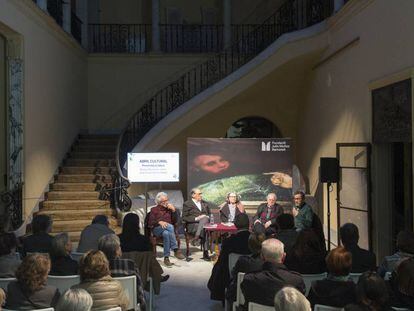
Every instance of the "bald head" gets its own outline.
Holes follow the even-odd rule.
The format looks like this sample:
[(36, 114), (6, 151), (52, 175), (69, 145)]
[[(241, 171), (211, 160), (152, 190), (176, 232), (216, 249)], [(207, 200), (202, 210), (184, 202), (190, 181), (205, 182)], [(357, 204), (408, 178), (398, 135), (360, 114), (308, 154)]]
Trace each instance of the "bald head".
[(267, 239), (269, 240), (265, 240), (262, 244), (261, 253), (264, 260), (269, 262), (278, 263), (283, 263), (285, 256), (284, 248), (284, 244), (279, 240), (275, 239)]

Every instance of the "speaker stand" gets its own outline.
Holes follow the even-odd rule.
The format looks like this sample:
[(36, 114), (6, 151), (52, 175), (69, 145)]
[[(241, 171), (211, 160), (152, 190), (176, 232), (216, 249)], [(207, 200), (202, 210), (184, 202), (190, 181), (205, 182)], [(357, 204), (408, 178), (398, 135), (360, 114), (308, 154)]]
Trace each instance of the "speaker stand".
[(330, 192), (331, 182), (328, 182), (326, 183), (327, 187), (327, 229), (328, 247), (328, 251), (332, 250), (331, 249), (331, 228), (331, 222), (330, 199)]

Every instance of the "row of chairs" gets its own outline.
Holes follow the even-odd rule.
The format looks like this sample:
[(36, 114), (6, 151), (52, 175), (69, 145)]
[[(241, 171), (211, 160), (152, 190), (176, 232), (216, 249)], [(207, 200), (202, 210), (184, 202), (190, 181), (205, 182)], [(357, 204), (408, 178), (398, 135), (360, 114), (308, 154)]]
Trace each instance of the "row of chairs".
[[(103, 311), (122, 311), (121, 307), (114, 307), (116, 308), (111, 308)], [(51, 307), (52, 308), (36, 309), (34, 310), (38, 311), (54, 311), (55, 309)], [(1, 310), (6, 311), (20, 311), (18, 310), (6, 309), (4, 308)]]
[[(233, 311), (236, 311), (238, 307), (245, 304), (245, 299), (243, 294), (241, 290), (241, 284), (244, 278), (245, 273), (239, 272), (237, 278), (237, 283), (236, 300), (233, 304)], [(302, 274), (306, 289), (305, 295), (307, 296), (309, 292), (312, 282), (326, 278), (327, 273), (322, 273), (320, 274)], [(273, 310), (272, 307), (260, 305), (255, 303), (249, 303), (249, 311), (260, 311)], [(314, 310), (325, 311), (335, 311), (342, 310), (341, 308), (337, 308), (328, 306), (319, 305), (315, 305)], [(349, 276), (353, 281), (353, 282), (357, 283), (361, 273), (354, 273)], [(409, 309), (402, 308), (397, 308), (393, 307), (394, 310), (405, 311), (409, 311)], [(385, 277), (386, 280), (390, 279), (391, 273), (387, 273)]]
[[(121, 283), (129, 300), (129, 304), (128, 309), (139, 310), (139, 305), (137, 302), (137, 300), (136, 275), (131, 276), (121, 277), (115, 277), (113, 278)], [(48, 277), (47, 284), (57, 287), (61, 293), (65, 292), (67, 290), (72, 286), (80, 283), (80, 275), (62, 276), (55, 276), (49, 275)], [(9, 282), (17, 280), (14, 278), (0, 278), (0, 287), (6, 290)], [(148, 306), (150, 311), (153, 309), (153, 304), (152, 300), (153, 294), (151, 292), (153, 289), (152, 278), (150, 278), (150, 297), (149, 306)], [(53, 309), (46, 309), (48, 310), (54, 310)]]

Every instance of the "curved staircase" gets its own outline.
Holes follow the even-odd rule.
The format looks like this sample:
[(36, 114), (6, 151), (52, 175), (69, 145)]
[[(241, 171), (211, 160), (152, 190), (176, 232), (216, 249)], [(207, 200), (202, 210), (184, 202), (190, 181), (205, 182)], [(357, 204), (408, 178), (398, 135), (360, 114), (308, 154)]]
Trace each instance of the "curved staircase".
[[(54, 177), (54, 182), (49, 185), (49, 191), (45, 193), (45, 200), (40, 204), (41, 208), (38, 214), (46, 214), (52, 217), (53, 221), (52, 234), (63, 232), (68, 232), (72, 241), (78, 241), (83, 228), (91, 223), (92, 219), (97, 215), (102, 214), (109, 216), (114, 216), (114, 211), (110, 205), (110, 201), (100, 199), (100, 189), (104, 186), (112, 183), (111, 173), (115, 170), (115, 153), (118, 136), (110, 135), (79, 135), (78, 139), (73, 145), (67, 157), (59, 169), (59, 173)], [(114, 230), (117, 224), (115, 217), (110, 217), (110, 223)]]

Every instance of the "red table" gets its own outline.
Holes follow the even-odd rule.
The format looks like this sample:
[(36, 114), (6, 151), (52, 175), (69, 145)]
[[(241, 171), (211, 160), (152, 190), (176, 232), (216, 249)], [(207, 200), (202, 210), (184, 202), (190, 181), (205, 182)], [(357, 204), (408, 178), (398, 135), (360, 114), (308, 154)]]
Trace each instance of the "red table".
[[(226, 225), (222, 223), (218, 223), (216, 224), (207, 224), (203, 227), (205, 231), (208, 241), (213, 242), (214, 242), (215, 246), (212, 251), (211, 248), (212, 244), (208, 243), (210, 246), (210, 250), (211, 252), (215, 250), (216, 250), (218, 256), (219, 251), (218, 248), (218, 239), (222, 232), (223, 233), (235, 233), (237, 232), (237, 228), (234, 224), (228, 225)], [(210, 237), (214, 236), (214, 238), (213, 239)], [(213, 233), (218, 233), (216, 234)]]

